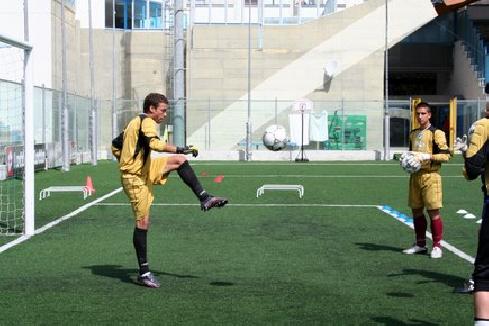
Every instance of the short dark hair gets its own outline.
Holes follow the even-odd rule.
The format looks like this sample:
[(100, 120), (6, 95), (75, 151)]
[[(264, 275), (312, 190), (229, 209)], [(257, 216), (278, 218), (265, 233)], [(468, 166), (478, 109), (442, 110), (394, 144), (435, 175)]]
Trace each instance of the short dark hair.
[(431, 113), (431, 109), (430, 105), (426, 102), (421, 102), (417, 104), (415, 108), (415, 110), (416, 110), (421, 107), (423, 107), (427, 108), (427, 111)]
[(168, 100), (166, 96), (162, 94), (156, 93), (151, 93), (146, 96), (146, 97), (143, 104), (143, 112), (145, 113), (149, 112), (150, 106), (154, 106), (156, 107), (161, 103), (163, 103), (168, 104)]

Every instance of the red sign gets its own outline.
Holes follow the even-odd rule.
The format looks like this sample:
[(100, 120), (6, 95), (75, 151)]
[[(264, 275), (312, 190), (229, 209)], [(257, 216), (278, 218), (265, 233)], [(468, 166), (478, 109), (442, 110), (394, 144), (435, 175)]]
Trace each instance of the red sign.
[(6, 158), (7, 172), (7, 177), (13, 177), (14, 175), (14, 156), (13, 147), (5, 147)]

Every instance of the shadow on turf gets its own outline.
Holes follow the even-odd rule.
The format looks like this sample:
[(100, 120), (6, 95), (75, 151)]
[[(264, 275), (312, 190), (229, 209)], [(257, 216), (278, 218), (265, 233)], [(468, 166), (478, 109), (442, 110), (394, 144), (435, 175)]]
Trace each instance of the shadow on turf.
[(420, 325), (427, 326), (431, 326), (438, 325), (438, 324), (425, 321), (421, 320), (413, 319), (408, 322), (404, 322), (399, 320), (388, 317), (376, 317), (371, 319), (380, 325), (394, 325), (415, 326)]
[[(82, 268), (91, 270), (94, 275), (116, 278), (125, 283), (134, 283), (135, 276), (138, 272), (138, 270), (133, 268), (123, 268), (119, 265), (95, 265), (91, 266), (86, 266)], [(154, 271), (152, 272), (158, 276), (169, 276), (179, 278), (200, 278), (192, 275), (185, 275)]]
[(367, 243), (363, 242), (357, 243), (359, 242), (355, 243), (355, 244), (365, 250), (374, 251), (394, 251), (398, 252), (401, 250), (397, 247), (387, 246), (383, 245), (379, 245), (372, 243)]
[(401, 273), (387, 275), (390, 277), (395, 277), (413, 275), (419, 275), (429, 280), (417, 282), (419, 284), (430, 283), (434, 282), (439, 283), (443, 283), (451, 287), (459, 286), (464, 283), (465, 279), (461, 277), (457, 276), (440, 273), (425, 270), (417, 269), (403, 269)]

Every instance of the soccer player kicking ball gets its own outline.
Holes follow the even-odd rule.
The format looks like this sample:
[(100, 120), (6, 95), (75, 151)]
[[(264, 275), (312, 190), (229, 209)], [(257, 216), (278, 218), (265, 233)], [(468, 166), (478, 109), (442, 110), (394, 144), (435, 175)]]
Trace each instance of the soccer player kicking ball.
[[(121, 177), (122, 186), (131, 203), (134, 216), (136, 220), (133, 235), (133, 244), (136, 251), (139, 267), (138, 284), (157, 289), (160, 285), (154, 274), (150, 273), (147, 256), (147, 234), (150, 222), (149, 210), (154, 198), (152, 186), (165, 184), (168, 176), (171, 171), (175, 170), (186, 185), (191, 188), (196, 197), (200, 200), (202, 210), (207, 211), (214, 207), (221, 207), (229, 203), (226, 198), (213, 196), (205, 191), (196, 176), (192, 168), (183, 154), (192, 154), (195, 158), (198, 154), (197, 149), (191, 146), (177, 147), (170, 145), (158, 138), (156, 126), (166, 119), (168, 107), (168, 100), (163, 94), (152, 93), (146, 96), (143, 106), (143, 114), (132, 119), (124, 130), (120, 149), (113, 140), (112, 153), (118, 158)], [(168, 157), (151, 158), (151, 150), (161, 152), (176, 153)]]
[(433, 127), (430, 122), (431, 114), (431, 109), (428, 103), (422, 102), (415, 107), (416, 117), (420, 127), (411, 131), (410, 136), (410, 151), (415, 151), (421, 164), (420, 169), (410, 175), (409, 190), (409, 205), (412, 210), (416, 243), (410, 248), (403, 250), (403, 253), (409, 255), (427, 252), (426, 241), (427, 221), (423, 213), (425, 207), (430, 218), (431, 230), (433, 238), (433, 246), (430, 254), (431, 258), (442, 258), (442, 252), (441, 245), (443, 226), (440, 214), (440, 209), (442, 206), (442, 190), (441, 177), (439, 173), (441, 163), (449, 160), (450, 156), (444, 132)]

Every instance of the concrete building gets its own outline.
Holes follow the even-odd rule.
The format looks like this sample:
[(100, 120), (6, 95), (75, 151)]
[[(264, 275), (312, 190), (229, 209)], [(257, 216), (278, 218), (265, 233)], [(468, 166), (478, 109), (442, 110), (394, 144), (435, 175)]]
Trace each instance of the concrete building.
[[(325, 111), (347, 124), (346, 115), (364, 122), (362, 132), (352, 149), (379, 151), (383, 148), (384, 133), (383, 129), (386, 70), (389, 78), (389, 99), (394, 102), (409, 103), (409, 97), (420, 96), (429, 101), (447, 101), (450, 96), (474, 100), (484, 98), (485, 58), (479, 58), (479, 45), (469, 44), (455, 28), (455, 24), (474, 34), (487, 18), (484, 0), (476, 10), (463, 10), (464, 14), (449, 14), (438, 18), (430, 0), (325, 0), (321, 1), (227, 0), (191, 1), (185, 7), (185, 120), (187, 142), (206, 150), (225, 151), (242, 149), (246, 136), (246, 124), (251, 123), (252, 139), (258, 149), (263, 130), (273, 122), (289, 126), (289, 115), (298, 99), (312, 100), (314, 113)], [(107, 119), (114, 97), (118, 112), (138, 111), (140, 102), (148, 92), (163, 92), (173, 99), (174, 58), (173, 3), (155, 0), (92, 0), (92, 23), (94, 40), (95, 94)], [(61, 47), (60, 0), (30, 1), (30, 36), (35, 48), (35, 84), (56, 89), (61, 89)], [(69, 92), (83, 96), (90, 96), (90, 78), (88, 62), (88, 1), (65, 1), (67, 44), (67, 85)], [(0, 3), (0, 33), (12, 32), (22, 39), (22, 0)], [(331, 147), (331, 142), (313, 142), (308, 149), (349, 149)], [(132, 113), (120, 113), (118, 124), (122, 125)], [(386, 46), (389, 50), (387, 70), (384, 53)], [(353, 135), (342, 131), (342, 140)], [(398, 116), (406, 116), (401, 109)], [(112, 4), (116, 10), (112, 17)]]

